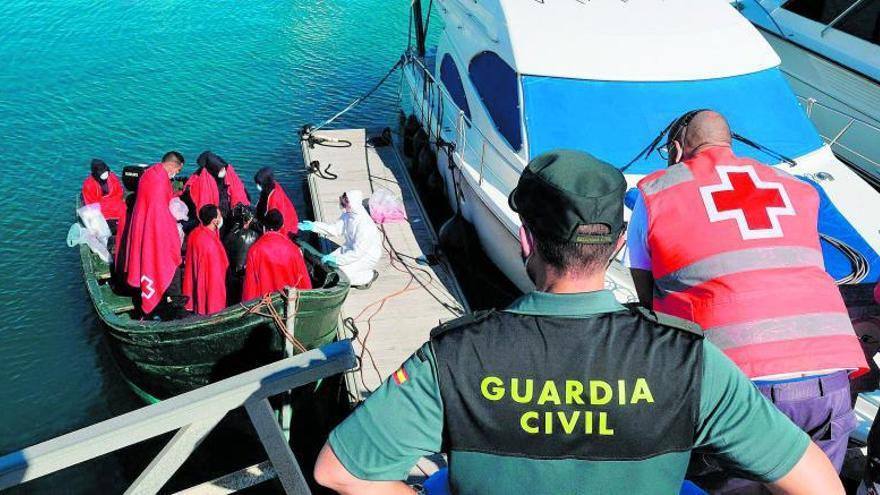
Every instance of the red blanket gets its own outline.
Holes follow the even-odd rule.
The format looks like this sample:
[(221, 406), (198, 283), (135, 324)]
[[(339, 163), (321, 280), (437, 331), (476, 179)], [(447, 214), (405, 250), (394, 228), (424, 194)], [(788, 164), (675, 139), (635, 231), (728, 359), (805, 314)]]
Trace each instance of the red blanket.
[(228, 267), (228, 260), (217, 231), (212, 230), (204, 226), (200, 225), (190, 233), (187, 242), (187, 251), (183, 282), (183, 294), (189, 297), (186, 309), (202, 315), (212, 314), (222, 310), (226, 307), (226, 271)]
[(286, 235), (271, 231), (266, 233), (256, 241), (249, 251), (246, 260), (246, 269), (242, 300), (247, 301), (282, 289), (287, 286), (303, 289), (312, 289), (311, 282), (301, 250)]
[(120, 182), (116, 174), (110, 173), (107, 180), (108, 190), (108, 194), (104, 195), (100, 184), (93, 176), (88, 176), (84, 182), (82, 188), (82, 193), (84, 204), (100, 203), (102, 213), (105, 219), (120, 219), (124, 220), (126, 213), (126, 208), (123, 196), (123, 190)]
[(299, 222), (297, 212), (293, 204), (279, 183), (275, 183), (273, 190), (269, 194), (267, 201), (267, 212), (277, 208), (282, 215), (284, 220), (283, 227), (278, 231), (285, 235), (289, 233), (297, 234), (298, 230), (298, 224)]
[[(219, 206), (219, 192), (217, 187), (216, 180), (204, 167), (197, 173), (192, 175), (185, 184), (190, 189), (190, 195), (195, 205), (197, 214), (201, 207), (207, 204), (213, 204)], [(226, 175), (223, 182), (227, 185), (231, 209), (238, 204), (250, 205), (244, 185), (231, 164), (226, 166)]]
[(153, 311), (173, 279), (174, 273), (181, 262), (181, 244), (176, 221), (170, 212), (169, 203), (172, 197), (172, 187), (167, 173), (161, 164), (154, 164), (144, 173), (139, 182), (137, 196), (131, 218), (131, 224), (128, 230), (126, 259), (124, 265), (128, 284), (141, 290), (142, 309), (145, 314)]
[(114, 173), (110, 172), (107, 180), (108, 188), (108, 194), (104, 195), (101, 187), (97, 180), (90, 175), (86, 179), (83, 184), (82, 191), (83, 200), (85, 205), (96, 203), (100, 203), (102, 213), (105, 219), (117, 219), (117, 224), (115, 248), (114, 253), (118, 253), (122, 236), (125, 231), (125, 224), (127, 215), (123, 189), (118, 178)]

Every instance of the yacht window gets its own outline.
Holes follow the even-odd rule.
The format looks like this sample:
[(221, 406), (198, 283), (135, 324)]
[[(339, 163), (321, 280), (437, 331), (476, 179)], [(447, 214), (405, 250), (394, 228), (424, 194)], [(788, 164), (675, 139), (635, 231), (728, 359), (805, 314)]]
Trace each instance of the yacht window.
[(450, 55), (446, 53), (442, 60), (440, 68), (440, 79), (457, 107), (463, 112), (469, 120), (471, 116), (462, 81), (458, 70), (454, 61)]
[(519, 151), (522, 145), (518, 82), (516, 72), (495, 53), (486, 51), (475, 56), (471, 61), (469, 67), (469, 77), (487, 111), (499, 132), (507, 141), (514, 150)]
[[(880, 44), (880, 0), (861, 0), (858, 5), (843, 18), (837, 22), (833, 28), (875, 44)], [(786, 2), (783, 8), (824, 25), (831, 23), (858, 0), (791, 0)]]

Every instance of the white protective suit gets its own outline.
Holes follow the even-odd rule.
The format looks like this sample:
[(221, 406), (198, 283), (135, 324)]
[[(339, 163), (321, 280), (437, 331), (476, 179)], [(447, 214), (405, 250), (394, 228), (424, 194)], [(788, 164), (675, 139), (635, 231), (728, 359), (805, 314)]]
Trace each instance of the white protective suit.
[(346, 192), (350, 205), (351, 212), (344, 211), (337, 222), (330, 224), (322, 222), (313, 221), (313, 231), (324, 236), (343, 238), (343, 245), (331, 253), (336, 259), (337, 266), (348, 276), (352, 285), (364, 285), (372, 281), (375, 267), (382, 255), (382, 246), (379, 230), (363, 205), (363, 193), (359, 190), (352, 190)]

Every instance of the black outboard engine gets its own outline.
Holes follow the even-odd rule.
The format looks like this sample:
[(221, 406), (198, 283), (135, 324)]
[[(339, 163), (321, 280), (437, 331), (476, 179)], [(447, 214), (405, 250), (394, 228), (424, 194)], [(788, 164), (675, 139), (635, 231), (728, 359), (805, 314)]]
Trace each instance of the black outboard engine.
[(146, 171), (148, 167), (141, 165), (129, 165), (122, 168), (122, 183), (126, 190), (130, 192), (136, 192), (139, 181), (141, 177)]
[(248, 251), (260, 236), (258, 222), (251, 207), (240, 204), (233, 208), (231, 218), (232, 224), (223, 238), (223, 244), (228, 256), (229, 264), (227, 275), (227, 300), (236, 303), (240, 300), (245, 271), (245, 265)]

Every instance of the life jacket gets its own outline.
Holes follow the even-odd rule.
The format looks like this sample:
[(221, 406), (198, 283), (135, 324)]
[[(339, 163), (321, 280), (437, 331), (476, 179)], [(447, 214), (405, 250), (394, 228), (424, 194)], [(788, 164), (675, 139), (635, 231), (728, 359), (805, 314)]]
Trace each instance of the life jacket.
[(647, 176), (637, 184), (644, 198), (648, 219), (647, 240), (655, 289), (652, 309), (696, 322), (705, 330), (708, 339), (724, 351), (751, 378), (843, 368), (866, 371), (867, 365), (840, 294), (833, 279), (825, 272), (817, 228), (819, 196), (812, 186), (782, 171), (748, 159), (735, 157), (728, 147), (707, 149), (691, 159)]
[[(443, 403), (444, 451), (449, 452), (451, 494), (500, 493), (496, 480), (482, 471), (486, 464), (473, 461), (475, 455), (491, 456), (499, 473), (504, 471), (504, 486), (521, 486), (523, 492), (548, 493), (540, 488), (562, 479), (582, 480), (586, 461), (606, 462), (643, 460), (647, 462), (634, 463), (627, 483), (643, 487), (646, 479), (656, 479), (656, 465), (649, 460), (673, 452), (687, 453), (694, 447), (700, 402), (703, 361), (703, 334), (696, 325), (676, 318), (655, 314), (642, 309), (629, 309), (583, 318), (546, 317), (502, 312), (486, 312), (451, 321), (434, 330), (430, 340), (436, 363), (438, 384)], [(602, 487), (587, 483), (577, 493), (601, 492)], [(547, 461), (553, 469), (529, 469), (524, 466)]]

